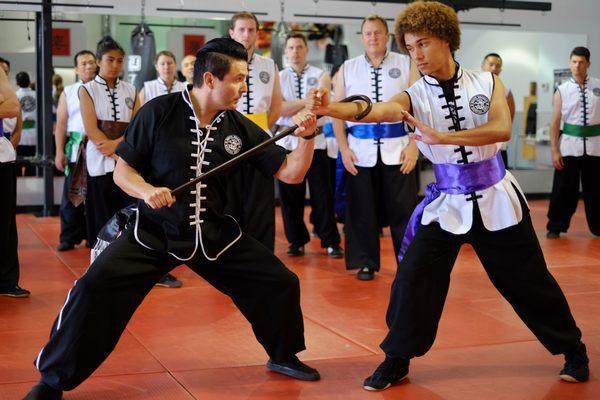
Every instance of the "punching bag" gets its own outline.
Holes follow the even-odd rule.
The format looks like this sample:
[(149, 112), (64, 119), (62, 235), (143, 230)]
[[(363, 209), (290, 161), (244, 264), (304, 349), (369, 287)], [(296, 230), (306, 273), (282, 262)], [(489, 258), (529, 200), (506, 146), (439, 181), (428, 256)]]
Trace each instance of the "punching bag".
[(132, 30), (131, 39), (131, 53), (128, 57), (128, 62), (127, 67), (129, 82), (133, 84), (138, 91), (143, 87), (145, 81), (156, 79), (156, 71), (154, 65), (154, 58), (156, 53), (156, 49), (154, 35), (146, 23), (141, 23)]
[(286, 23), (281, 21), (275, 25), (275, 29), (271, 33), (271, 58), (276, 62), (277, 66), (280, 71), (284, 68), (284, 54), (285, 42), (290, 30)]
[(325, 55), (325, 63), (332, 64), (332, 67), (335, 68), (343, 64), (348, 58), (348, 49), (346, 45), (341, 44), (343, 37), (343, 31), (340, 26), (336, 26), (333, 32), (333, 44), (328, 44), (326, 48)]

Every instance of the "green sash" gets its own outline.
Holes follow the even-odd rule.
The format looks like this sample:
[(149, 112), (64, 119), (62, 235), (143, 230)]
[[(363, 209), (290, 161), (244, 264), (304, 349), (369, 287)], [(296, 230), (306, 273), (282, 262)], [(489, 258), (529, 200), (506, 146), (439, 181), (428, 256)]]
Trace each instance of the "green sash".
[(22, 129), (31, 129), (35, 128), (36, 124), (36, 121), (30, 120), (26, 120), (22, 122)]
[(69, 176), (69, 165), (72, 154), (73, 146), (76, 144), (81, 144), (85, 134), (80, 132), (73, 131), (69, 133), (69, 138), (65, 146), (65, 154), (67, 162), (65, 169), (65, 176)]
[(564, 123), (563, 130), (563, 134), (579, 137), (591, 137), (600, 136), (600, 124), (594, 125), (583, 126), (579, 125), (575, 125)]

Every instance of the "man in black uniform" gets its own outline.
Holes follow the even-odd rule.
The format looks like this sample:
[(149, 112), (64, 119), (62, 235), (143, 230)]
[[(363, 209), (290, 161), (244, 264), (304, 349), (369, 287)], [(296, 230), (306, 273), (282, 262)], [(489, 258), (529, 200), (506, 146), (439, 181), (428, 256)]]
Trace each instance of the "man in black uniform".
[[(319, 380), (319, 373), (298, 360), (295, 354), (305, 349), (298, 277), (290, 271), (265, 247), (242, 232), (234, 219), (222, 213), (230, 177), (228, 173), (221, 174), (192, 186), (175, 199), (169, 191), (268, 139), (262, 130), (235, 110), (237, 100), (246, 91), (247, 55), (242, 45), (230, 39), (213, 39), (198, 51), (195, 65), (194, 84), (181, 93), (165, 95), (148, 102), (134, 118), (117, 150), (119, 158), (113, 178), (121, 189), (139, 200), (134, 228), (125, 230), (94, 262), (71, 290), (51, 332), (50, 340), (40, 352), (34, 364), (41, 371), (41, 380), (24, 399), (61, 399), (62, 391), (73, 389), (89, 376), (112, 351), (131, 316), (158, 279), (182, 262), (218, 289), (230, 297), (251, 324), (256, 337), (269, 355), (267, 368), (302, 380)], [(288, 183), (299, 183), (304, 177), (312, 160), (313, 142), (309, 137), (316, 128), (316, 116), (302, 111), (293, 121), (301, 126), (295, 133), (306, 138), (295, 151), (287, 155), (282, 148), (272, 145), (248, 159), (253, 166)]]

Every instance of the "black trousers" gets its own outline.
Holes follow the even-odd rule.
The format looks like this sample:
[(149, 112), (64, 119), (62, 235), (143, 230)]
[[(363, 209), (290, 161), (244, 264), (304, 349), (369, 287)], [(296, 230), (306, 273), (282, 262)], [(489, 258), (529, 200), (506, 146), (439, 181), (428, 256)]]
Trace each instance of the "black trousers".
[(92, 242), (89, 244), (93, 246), (100, 230), (117, 211), (135, 202), (133, 198), (124, 193), (113, 181), (113, 173), (109, 173), (105, 175), (95, 177), (87, 176), (87, 192), (85, 208), (86, 212), (87, 236)]
[[(31, 157), (36, 155), (36, 145), (18, 145), (16, 149), (17, 156), (27, 157)], [(19, 176), (36, 176), (37, 172), (37, 168), (35, 166), (27, 164), (28, 165), (18, 167), (15, 173)]]
[(340, 237), (335, 221), (333, 200), (329, 170), (329, 161), (325, 150), (315, 150), (312, 163), (303, 182), (299, 184), (287, 184), (278, 180), (281, 199), (281, 208), (286, 238), (290, 244), (301, 246), (310, 241), (310, 236), (304, 221), (304, 207), (307, 181), (309, 187), (312, 222), (321, 241), (321, 247), (337, 246), (340, 242)]
[[(70, 175), (65, 177), (61, 202), (60, 211), (61, 230), (60, 233), (60, 243), (64, 242), (72, 244), (77, 244), (87, 237), (87, 233), (85, 215), (85, 206), (82, 204), (76, 207), (71, 203), (68, 196), (73, 176), (73, 172), (75, 167), (75, 163), (69, 163)], [(95, 237), (93, 238), (88, 238), (90, 244), (95, 241)]]
[(576, 210), (579, 198), (579, 188), (581, 180), (586, 217), (589, 229), (595, 236), (600, 236), (600, 187), (597, 175), (600, 171), (600, 157), (585, 155), (579, 157), (563, 156), (564, 166), (563, 170), (555, 170), (553, 184), (553, 188), (548, 213), (547, 231), (567, 232), (572, 217)]
[[(94, 262), (67, 295), (67, 299), (52, 328), (49, 341), (39, 354), (35, 362), (41, 373), (43, 382), (56, 389), (71, 390), (85, 380), (106, 358), (113, 350), (132, 315), (156, 282), (180, 262), (165, 253), (143, 248), (135, 240), (132, 230), (125, 230)], [(187, 266), (231, 299), (250, 323), (257, 339), (272, 359), (280, 361), (305, 349), (303, 321), (300, 305), (300, 290), (298, 277), (286, 268), (271, 252), (255, 240), (245, 234), (214, 263), (198, 256), (188, 262)]]
[(433, 344), (450, 283), (450, 274), (462, 244), (467, 243), (472, 245), (492, 283), (543, 345), (554, 355), (576, 349), (580, 342), (581, 334), (575, 322), (563, 293), (555, 280), (548, 270), (526, 206), (522, 205), (524, 212), (522, 221), (517, 225), (497, 231), (489, 231), (484, 228), (478, 208), (474, 207), (474, 218), (471, 230), (467, 234), (455, 235), (441, 229), (437, 223), (421, 226), (415, 236), (398, 268), (393, 284), (386, 318), (389, 332), (380, 347), (390, 356), (409, 358), (425, 354)]
[(415, 170), (406, 175), (401, 173), (399, 165), (390, 166), (385, 164), (379, 159), (376, 166), (367, 168), (357, 166), (358, 174), (354, 176), (348, 173), (347, 184), (347, 201), (345, 221), (345, 253), (347, 269), (359, 269), (365, 267), (369, 267), (377, 271), (380, 269), (380, 231), (382, 226), (390, 225), (394, 250), (397, 255), (400, 248), (406, 225), (417, 202), (417, 188)]
[(18, 242), (16, 218), (15, 216), (16, 208), (16, 164), (12, 162), (0, 163), (0, 186), (3, 192), (0, 196), (0, 289), (6, 289), (13, 288), (18, 284), (19, 278)]

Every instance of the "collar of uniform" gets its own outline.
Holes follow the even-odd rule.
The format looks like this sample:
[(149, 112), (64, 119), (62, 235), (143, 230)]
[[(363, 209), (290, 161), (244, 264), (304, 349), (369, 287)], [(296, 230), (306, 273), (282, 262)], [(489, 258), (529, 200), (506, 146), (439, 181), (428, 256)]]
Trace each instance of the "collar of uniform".
[(307, 70), (309, 68), (309, 64), (307, 62), (303, 68), (300, 73), (300, 74), (297, 73), (293, 66), (289, 66), (290, 71), (296, 75), (303, 75)]
[[(456, 66), (456, 70), (454, 75), (452, 79), (455, 82), (459, 81), (462, 77), (463, 72), (462, 68), (459, 63), (455, 61)], [(423, 75), (423, 78), (426, 83), (433, 86), (440, 86), (440, 85), (439, 81), (435, 78), (429, 75)]]
[[(571, 76), (569, 79), (569, 81), (578, 85), (580, 84)], [(586, 76), (584, 80), (584, 85), (587, 85), (588, 84), (589, 76)]]
[[(194, 87), (191, 85), (187, 85), (187, 87), (181, 92), (184, 100), (185, 102), (189, 107), (192, 113), (193, 119), (197, 120), (198, 121), (198, 125), (200, 125), (200, 120), (196, 114), (191, 100), (191, 96), (189, 90), (189, 89)], [(226, 111), (224, 110), (223, 110), (218, 112), (216, 116), (213, 119), (210, 125), (212, 127), (215, 123), (219, 123), (221, 121), (222, 117)], [(191, 116), (190, 119), (192, 118)]]
[[(101, 84), (108, 86), (107, 81), (102, 77), (99, 74), (95, 76), (94, 81), (95, 81)], [(115, 82), (115, 86), (119, 85), (120, 81), (121, 80), (117, 77), (117, 78)]]
[(166, 87), (167, 87), (167, 85), (165, 81), (159, 76), (158, 78), (157, 76), (157, 80), (159, 83), (160, 84)]
[[(368, 64), (374, 67), (370, 59), (366, 53), (363, 53), (363, 56)], [(384, 62), (389, 54), (389, 52), (387, 49), (386, 52), (384, 55), (384, 56), (381, 61), (380, 66), (381, 68), (381, 66)]]

